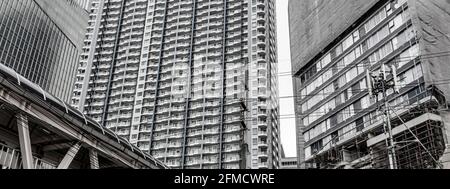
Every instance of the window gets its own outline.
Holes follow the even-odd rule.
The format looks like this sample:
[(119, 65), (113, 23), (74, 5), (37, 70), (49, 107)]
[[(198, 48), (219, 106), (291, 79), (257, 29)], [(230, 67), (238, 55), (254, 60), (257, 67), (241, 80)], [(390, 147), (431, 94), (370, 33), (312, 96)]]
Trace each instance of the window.
[(347, 39), (346, 38), (342, 44), (343, 48), (343, 52), (344, 51), (350, 47), (352, 44), (353, 46), (353, 36), (349, 36)]
[(350, 136), (356, 133), (356, 123), (354, 122), (349, 125), (343, 128), (344, 138), (347, 138), (352, 137)]
[(311, 151), (311, 147), (309, 146), (305, 148), (305, 157), (306, 159), (310, 158), (312, 154)]
[(305, 117), (303, 120), (303, 124), (305, 127), (309, 126), (309, 117)]
[(379, 43), (382, 40), (389, 35), (389, 28), (390, 27), (386, 26), (384, 27), (372, 36), (367, 40), (367, 48), (369, 49), (373, 47)]
[(343, 52), (342, 44), (340, 44), (336, 47), (335, 51), (336, 55), (336, 57), (342, 54)]
[(331, 64), (331, 54), (329, 53), (326, 55), (325, 56), (322, 60), (322, 68), (325, 68), (330, 62)]
[(310, 132), (309, 131), (304, 133), (304, 138), (307, 143), (310, 139), (310, 133), (309, 135)]
[(355, 52), (355, 56), (356, 58), (360, 57), (362, 53), (361, 49), (361, 45), (360, 45), (356, 47), (354, 51)]
[(361, 110), (365, 110), (365, 109), (369, 108), (370, 104), (370, 97), (368, 96), (363, 97), (360, 101), (361, 103)]
[(344, 120), (344, 116), (343, 118), (344, 111), (341, 111), (341, 112), (337, 114), (336, 118), (337, 120), (337, 124), (339, 124), (343, 122)]
[(322, 65), (321, 61), (320, 61), (316, 63), (316, 71), (319, 72), (320, 72), (321, 68), (322, 70)]
[(328, 85), (323, 91), (324, 95), (324, 98), (328, 97), (330, 95), (335, 91), (334, 88), (333, 84)]
[(354, 51), (351, 52), (347, 55), (344, 57), (344, 63), (345, 67), (352, 63), (355, 59), (356, 58), (355, 55)]
[(323, 145), (322, 140), (320, 140), (315, 143), (311, 145), (311, 151), (312, 153), (316, 153), (320, 151), (321, 150), (322, 150)]
[(357, 68), (355, 67), (354, 67), (346, 73), (346, 78), (347, 82), (349, 82), (353, 80), (354, 78), (358, 76)]
[(353, 33), (353, 41), (355, 42), (359, 40), (360, 39), (360, 35), (359, 31), (357, 31)]
[(385, 8), (384, 8), (373, 17), (366, 23), (364, 27), (365, 27), (366, 32), (368, 32), (374, 28), (380, 23), (387, 17)]
[(407, 0), (397, 0), (397, 2), (394, 6), (396, 9), (403, 5), (403, 4), (407, 2)]
[(346, 77), (346, 75), (341, 76), (338, 80), (338, 87), (340, 88), (344, 86), (347, 82)]
[(332, 69), (330, 69), (324, 73), (323, 76), (323, 82), (325, 82), (329, 80), (333, 76), (333, 72)]
[(398, 15), (389, 23), (390, 27), (390, 31), (392, 32), (399, 28), (404, 22), (403, 18), (403, 14), (400, 14)]

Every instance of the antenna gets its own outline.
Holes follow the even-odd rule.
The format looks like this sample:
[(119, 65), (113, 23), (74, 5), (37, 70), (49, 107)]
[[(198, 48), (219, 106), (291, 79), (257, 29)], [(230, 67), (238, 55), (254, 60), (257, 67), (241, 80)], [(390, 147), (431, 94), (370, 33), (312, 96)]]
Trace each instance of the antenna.
[[(387, 134), (388, 138), (386, 138), (386, 143), (388, 150), (389, 165), (391, 169), (397, 169), (396, 151), (395, 146), (395, 142), (393, 138), (392, 127), (390, 117), (390, 113), (387, 108), (389, 105), (387, 98), (388, 97), (387, 93), (387, 89), (392, 87), (392, 85), (388, 85), (386, 72), (386, 68), (384, 64), (382, 64), (381, 69), (381, 74), (383, 74), (373, 78), (371, 74), (368, 69), (366, 74), (367, 80), (370, 95), (377, 95), (377, 96), (381, 93), (383, 96), (384, 106), (385, 106), (384, 110), (384, 114), (386, 118), (384, 122), (386, 127), (387, 131), (385, 129), (385, 134)], [(396, 76), (396, 72), (393, 72), (393, 75)]]
[(369, 70), (366, 70), (366, 81), (370, 97), (371, 96), (373, 96), (373, 91), (372, 78), (371, 74)]
[(386, 71), (385, 64), (382, 64), (381, 70), (382, 69), (383, 78), (386, 82), (387, 79), (387, 76)]
[(400, 93), (399, 80), (398, 82), (397, 71), (395, 65), (393, 65), (391, 66), (392, 72), (394, 85), (394, 89), (395, 93)]

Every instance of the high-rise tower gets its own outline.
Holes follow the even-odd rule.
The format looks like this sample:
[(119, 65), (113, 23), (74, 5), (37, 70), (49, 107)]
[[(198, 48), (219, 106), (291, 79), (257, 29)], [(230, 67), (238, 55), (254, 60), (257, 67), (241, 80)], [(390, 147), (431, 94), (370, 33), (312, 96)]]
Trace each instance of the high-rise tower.
[(103, 125), (116, 131), (117, 134), (124, 137), (174, 168), (225, 168), (277, 168), (279, 163), (278, 145), (279, 141), (278, 102), (276, 56), (275, 6), (273, 0), (108, 0), (93, 0), (87, 36), (78, 74), (72, 104), (85, 112)]

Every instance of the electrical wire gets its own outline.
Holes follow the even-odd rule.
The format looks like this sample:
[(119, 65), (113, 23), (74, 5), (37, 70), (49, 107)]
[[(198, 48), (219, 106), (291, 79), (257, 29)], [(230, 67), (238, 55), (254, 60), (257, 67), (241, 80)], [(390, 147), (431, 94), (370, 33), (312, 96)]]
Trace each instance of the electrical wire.
[[(331, 145), (331, 142), (335, 141), (335, 140), (344, 136), (348, 134), (346, 133), (353, 133), (355, 129), (359, 128), (361, 126), (355, 126), (354, 128), (350, 130), (345, 133), (340, 134), (342, 135), (337, 135), (336, 137), (332, 137), (331, 140), (324, 145), (322, 145), (322, 148), (318, 150), (310, 156), (311, 158), (309, 159), (316, 159), (316, 156), (324, 150), (327, 146)], [(417, 107), (421, 107), (424, 109), (422, 111), (418, 110), (415, 110), (418, 112), (413, 112), (409, 111), (408, 113), (410, 114), (421, 113), (427, 112), (428, 110), (429, 109), (424, 106), (422, 107), (422, 105), (415, 105), (414, 103), (408, 106)], [(418, 140), (420, 142), (422, 149), (423, 147), (432, 158), (435, 163), (437, 163), (441, 168), (441, 165), (437, 161), (426, 148), (418, 139), (416, 136), (416, 140)], [(398, 108), (392, 108), (391, 105), (388, 104), (389, 108), (396, 114), (398, 118), (402, 121), (403, 125), (407, 126), (405, 124), (405, 123), (395, 110), (398, 110)], [(426, 91), (422, 93), (417, 95), (418, 96), (422, 95), (423, 94), (428, 92)], [(415, 136), (415, 134), (408, 128), (413, 136)], [(381, 159), (377, 162), (381, 162), (385, 160)], [(433, 109), (433, 111), (440, 111), (437, 109)], [(361, 124), (362, 126), (366, 124), (366, 122)], [(449, 110), (445, 108), (441, 110)], [(374, 163), (378, 163), (373, 160), (372, 161)], [(306, 164), (306, 162), (302, 162), (302, 164)], [(358, 138), (359, 137), (362, 135), (358, 134)], [(406, 108), (409, 110), (412, 108)], [(368, 121), (370, 122), (374, 121), (372, 120)]]
[[(358, 64), (353, 66), (344, 65), (340, 66), (332, 66), (329, 68), (334, 69), (332, 68), (340, 70), (339, 71), (346, 68), (352, 68), (356, 67), (367, 68), (373, 65), (373, 64), (382, 63), (404, 63), (409, 62), (415, 59), (423, 60), (435, 58), (446, 57), (450, 56), (450, 51), (442, 51), (444, 52), (433, 53), (423, 54), (415, 56), (407, 56), (400, 58), (399, 58), (392, 60), (392, 59), (381, 61), (372, 61), (368, 60), (362, 61)], [(294, 76), (297, 74), (292, 74), (292, 72), (280, 72), (279, 71), (278, 76)], [(324, 70), (328, 68), (326, 68), (321, 69)]]

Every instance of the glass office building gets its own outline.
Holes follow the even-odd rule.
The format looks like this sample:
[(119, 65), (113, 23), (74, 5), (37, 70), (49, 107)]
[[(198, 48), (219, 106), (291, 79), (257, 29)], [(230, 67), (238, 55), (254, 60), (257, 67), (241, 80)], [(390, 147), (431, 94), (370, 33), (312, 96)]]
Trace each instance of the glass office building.
[[(18, 73), (40, 86), (44, 90), (69, 103), (73, 90), (73, 86), (78, 65), (80, 52), (77, 48), (77, 44), (60, 28), (65, 26), (54, 21), (52, 17), (48, 15), (45, 9), (50, 9), (53, 7), (41, 7), (43, 1), (27, 0), (16, 1), (6, 0), (0, 0), (0, 63), (5, 65), (13, 69)], [(64, 1), (58, 1), (58, 5), (64, 4)], [(76, 17), (71, 17), (72, 20), (76, 20)], [(78, 30), (85, 30), (80, 27)], [(78, 15), (82, 18), (82, 13)], [(78, 26), (71, 26), (75, 28)]]
[(174, 168), (194, 169), (275, 168), (279, 167), (279, 122), (277, 79), (275, 17), (274, 0), (210, 0), (119, 0), (97, 1), (93, 0), (88, 31), (78, 72), (72, 104), (102, 124), (164, 162)]
[[(312, 17), (302, 17), (294, 10), (300, 3), (291, 1), (291, 37), (292, 47), (303, 46), (301, 49), (292, 48), (293, 66), (295, 75), (294, 87), (296, 92), (296, 108), (300, 167), (312, 168), (390, 168), (385, 122), (383, 96), (370, 97), (366, 79), (366, 69), (376, 75), (382, 71), (382, 65), (386, 66), (388, 73), (392, 67), (396, 67), (399, 92), (397, 95), (392, 88), (386, 91), (395, 145), (397, 167), (405, 169), (439, 167), (438, 159), (442, 156), (445, 149), (444, 125), (450, 124), (443, 119), (446, 113), (438, 111), (447, 106), (446, 93), (450, 84), (436, 82), (442, 80), (441, 75), (445, 75), (448, 57), (440, 53), (447, 49), (436, 47), (437, 43), (429, 44), (434, 35), (447, 30), (441, 20), (443, 16), (428, 15), (439, 13), (439, 7), (449, 6), (443, 0), (435, 4), (403, 0), (396, 1), (383, 1), (357, 2), (348, 6), (336, 6), (335, 2), (321, 1), (316, 5), (325, 12), (310, 12)], [(310, 31), (299, 29), (302, 21), (316, 26)], [(330, 17), (336, 11), (343, 11), (342, 16)], [(306, 36), (310, 37), (307, 42), (300, 39)], [(324, 35), (317, 33), (317, 30), (325, 31)], [(392, 74), (388, 74), (387, 80), (392, 80)], [(426, 27), (433, 25), (433, 32)], [(337, 32), (329, 28), (340, 28)], [(449, 42), (444, 38), (441, 43)], [(305, 43), (311, 46), (306, 47)]]

